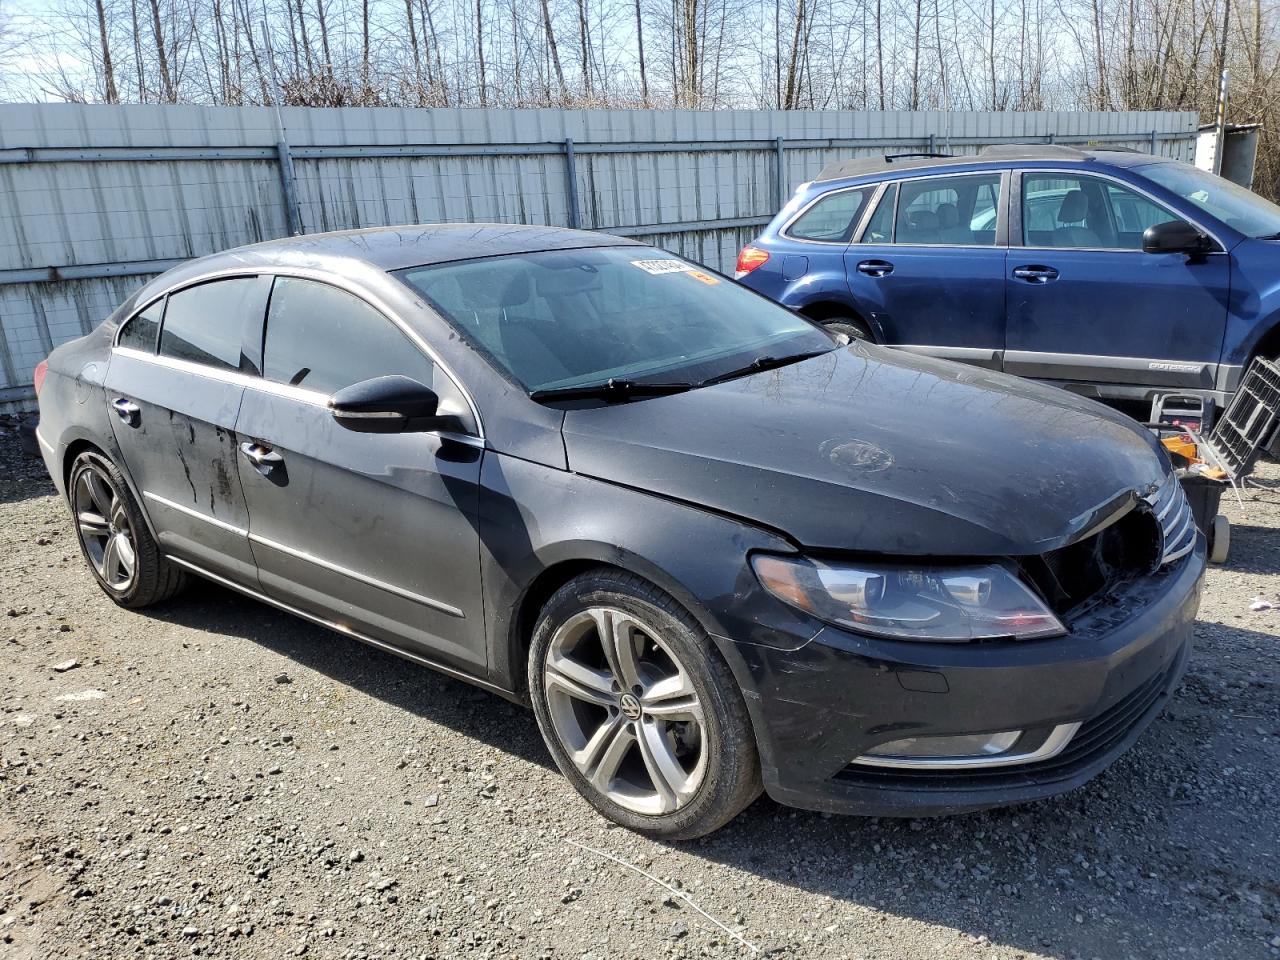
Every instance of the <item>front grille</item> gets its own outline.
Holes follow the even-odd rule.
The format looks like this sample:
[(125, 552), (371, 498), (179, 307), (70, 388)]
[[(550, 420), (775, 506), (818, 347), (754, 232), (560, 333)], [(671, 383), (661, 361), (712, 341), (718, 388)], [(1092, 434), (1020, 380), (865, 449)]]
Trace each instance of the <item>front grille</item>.
[(900, 768), (878, 768), (851, 763), (836, 775), (836, 779), (874, 788), (920, 790), (944, 792), (1025, 786), (1070, 779), (1116, 747), (1138, 725), (1155, 714), (1162, 698), (1172, 683), (1182, 662), (1181, 656), (1168, 670), (1152, 677), (1104, 711), (1084, 723), (1063, 751), (1050, 759), (1015, 766), (953, 771), (925, 770), (914, 771)]
[(1163, 531), (1164, 546), (1161, 565), (1169, 564), (1191, 552), (1195, 545), (1197, 530), (1191, 506), (1177, 477), (1170, 476), (1158, 492), (1147, 499)]

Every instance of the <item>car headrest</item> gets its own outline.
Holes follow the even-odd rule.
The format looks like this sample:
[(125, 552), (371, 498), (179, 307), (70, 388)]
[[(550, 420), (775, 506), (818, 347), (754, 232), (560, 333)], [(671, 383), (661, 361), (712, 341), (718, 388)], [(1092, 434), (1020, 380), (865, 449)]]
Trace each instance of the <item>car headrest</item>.
[(949, 203), (942, 203), (937, 206), (936, 211), (940, 227), (944, 229), (959, 226), (959, 216), (958, 209), (955, 204)]
[(939, 226), (939, 215), (934, 210), (920, 209), (907, 212), (907, 222), (913, 231), (937, 230)]
[(517, 269), (503, 291), (501, 299), (501, 306), (509, 308), (528, 303), (532, 287), (527, 269)]
[(599, 273), (595, 268), (578, 264), (553, 268), (542, 267), (536, 270), (533, 281), (536, 294), (541, 297), (557, 297), (581, 293), (599, 289), (601, 284)]
[(1067, 192), (1062, 202), (1057, 215), (1057, 220), (1061, 223), (1076, 223), (1083, 222), (1088, 217), (1088, 203), (1084, 191), (1080, 189), (1075, 189)]

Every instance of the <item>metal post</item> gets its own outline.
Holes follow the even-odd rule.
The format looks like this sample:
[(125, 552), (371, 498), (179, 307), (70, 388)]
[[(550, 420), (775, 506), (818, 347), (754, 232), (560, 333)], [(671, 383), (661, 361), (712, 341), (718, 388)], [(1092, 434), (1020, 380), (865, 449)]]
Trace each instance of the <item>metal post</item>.
[(566, 166), (567, 186), (568, 221), (569, 227), (576, 229), (580, 227), (580, 212), (574, 148), (572, 138), (566, 137), (564, 141), (564, 150)]
[(936, 133), (930, 133), (928, 137), (928, 153), (933, 154), (937, 154), (936, 139)]
[(776, 167), (775, 174), (775, 209), (780, 209), (785, 201), (787, 183), (785, 165), (785, 146), (783, 137), (776, 137), (775, 144)]
[(279, 133), (276, 149), (284, 201), (286, 225), (291, 237), (302, 234), (301, 218), (297, 198), (295, 176), (291, 153), (280, 105), (283, 97), (276, 69), (264, 2), (263, 6), (264, 18), (262, 25), (263, 44), (267, 51), (273, 89), (272, 100)]
[(1157, 140), (1158, 135), (1156, 130), (1152, 129), (1150, 136), (1150, 152), (1152, 155), (1156, 155), (1158, 151)]
[(1215, 120), (1215, 146), (1212, 173), (1221, 174), (1222, 156), (1225, 145), (1225, 137), (1226, 115), (1228, 99), (1228, 85), (1229, 71), (1224, 69), (1221, 73)]
[(1055, 133), (1049, 133), (1047, 143), (1051, 145), (1055, 144), (1055, 137), (1056, 137)]
[(276, 145), (285, 210), (286, 222), (290, 235), (295, 236), (302, 234), (301, 220), (296, 190), (295, 175), (291, 151), (287, 140), (282, 138)]

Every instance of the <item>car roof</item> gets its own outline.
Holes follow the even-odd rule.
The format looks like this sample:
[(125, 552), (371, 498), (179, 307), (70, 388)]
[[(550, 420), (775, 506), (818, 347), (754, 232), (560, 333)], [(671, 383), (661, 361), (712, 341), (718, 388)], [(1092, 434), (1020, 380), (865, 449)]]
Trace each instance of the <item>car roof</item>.
[(903, 154), (869, 158), (854, 158), (829, 164), (813, 179), (815, 183), (911, 170), (940, 169), (957, 166), (1016, 161), (1055, 161), (1072, 163), (1099, 162), (1125, 166), (1132, 166), (1163, 160), (1124, 147), (1081, 149), (1060, 145), (1003, 144), (986, 147), (977, 155), (955, 156)]
[(206, 270), (222, 266), (263, 267), (299, 265), (315, 257), (350, 257), (385, 271), (470, 259), (560, 249), (643, 244), (628, 239), (599, 233), (557, 227), (491, 223), (453, 223), (404, 225), (310, 234), (276, 239), (233, 249), (201, 258), (198, 262)]

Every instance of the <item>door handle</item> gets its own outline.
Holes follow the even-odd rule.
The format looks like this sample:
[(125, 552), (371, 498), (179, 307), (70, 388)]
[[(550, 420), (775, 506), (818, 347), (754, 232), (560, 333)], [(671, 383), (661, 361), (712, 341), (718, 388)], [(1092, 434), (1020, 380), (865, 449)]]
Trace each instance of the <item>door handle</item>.
[(1059, 277), (1059, 271), (1053, 267), (1041, 265), (1027, 265), (1016, 267), (1013, 271), (1014, 277), (1030, 283), (1043, 284), (1055, 280)]
[(892, 263), (882, 260), (868, 260), (859, 262), (856, 266), (857, 271), (865, 275), (875, 278), (881, 278), (893, 272), (894, 267)]
[(284, 458), (279, 454), (266, 445), (253, 441), (247, 441), (240, 444), (240, 449), (243, 455), (260, 471), (265, 472), (284, 463)]
[(122, 422), (131, 427), (136, 427), (140, 425), (140, 419), (141, 407), (124, 397), (117, 397), (112, 400), (112, 406)]

